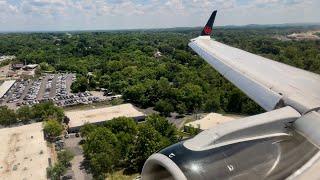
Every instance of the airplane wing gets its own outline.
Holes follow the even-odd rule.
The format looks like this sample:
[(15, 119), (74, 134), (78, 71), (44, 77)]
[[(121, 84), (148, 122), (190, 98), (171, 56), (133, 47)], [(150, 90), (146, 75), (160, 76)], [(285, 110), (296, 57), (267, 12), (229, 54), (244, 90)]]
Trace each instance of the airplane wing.
[[(292, 122), (294, 129), (319, 148), (320, 146), (320, 133), (318, 133), (320, 126), (320, 75), (300, 69), (272, 60), (227, 45), (210, 38), (211, 30), (209, 34), (204, 34), (192, 40), (189, 45), (193, 50), (205, 60), (222, 75), (241, 90), (249, 97), (267, 111), (274, 111), (281, 108), (290, 107), (301, 115)], [(308, 178), (315, 179), (320, 178), (320, 175), (313, 169), (320, 166), (320, 154), (318, 153), (301, 169), (292, 175), (290, 179), (301, 179)], [(236, 132), (242, 124), (232, 123), (224, 125), (221, 134), (229, 130), (228, 125), (234, 129), (230, 130)], [(201, 135), (185, 143), (184, 145), (192, 147), (193, 143), (197, 142), (197, 148), (201, 143)], [(250, 122), (252, 123), (254, 119), (260, 122), (265, 121), (261, 118), (253, 117)], [(258, 131), (254, 131), (254, 136), (262, 132), (261, 127)], [(206, 132), (212, 136), (212, 132), (216, 132), (218, 130), (210, 130)], [(223, 138), (221, 136), (217, 138), (212, 138), (216, 141)], [(269, 119), (274, 119), (274, 116), (268, 114)], [(255, 124), (251, 127), (258, 127), (259, 125)], [(242, 123), (248, 122), (244, 118)], [(247, 128), (251, 126), (246, 123)], [(242, 130), (240, 134), (245, 134)], [(278, 111), (279, 114), (285, 114)], [(265, 134), (270, 134), (270, 131)]]
[(199, 38), (193, 39), (189, 45), (192, 49), (211, 65), (221, 74), (240, 89), (248, 96), (266, 110), (268, 111), (288, 105), (299, 111), (302, 114), (311, 110), (319, 107), (320, 103), (320, 76), (316, 74), (293, 67), (241, 50), (210, 39), (210, 36), (200, 36)]
[(194, 137), (166, 148), (153, 155), (146, 161), (142, 171), (142, 179), (261, 179), (319, 179), (320, 155), (320, 76), (316, 74), (293, 67), (238, 49), (216, 41), (210, 38), (215, 17), (218, 12), (214, 11), (200, 36), (190, 41), (189, 46), (221, 74), (262, 107), (269, 112), (220, 124), (211, 129), (205, 130)]

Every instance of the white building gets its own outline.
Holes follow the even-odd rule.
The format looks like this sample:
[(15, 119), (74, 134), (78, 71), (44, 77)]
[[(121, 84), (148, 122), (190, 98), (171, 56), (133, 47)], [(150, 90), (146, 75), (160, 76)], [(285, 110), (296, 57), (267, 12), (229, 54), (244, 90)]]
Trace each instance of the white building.
[(12, 60), (16, 58), (15, 56), (0, 56), (0, 62), (8, 60)]
[(196, 128), (202, 130), (210, 129), (220, 124), (237, 119), (241, 118), (243, 117), (237, 116), (225, 116), (221, 114), (215, 113), (211, 113), (209, 114), (203, 118), (199, 120), (194, 121), (186, 124), (185, 125), (186, 128), (191, 127)]
[(0, 85), (0, 98), (2, 98), (13, 85), (16, 81), (14, 80), (8, 80), (10, 81), (6, 81)]
[(42, 180), (47, 180), (46, 173), (46, 168), (49, 167), (49, 150), (46, 143), (42, 129), (42, 123), (36, 123), (17, 127), (0, 129), (0, 140), (1, 144), (0, 149), (0, 179), (7, 180), (22, 180), (24, 179), (29, 180), (33, 179)]
[(158, 58), (162, 57), (162, 53), (160, 51), (156, 51), (158, 52), (154, 53), (154, 57), (157, 58)]
[(87, 110), (83, 110), (69, 111), (65, 112), (66, 117), (69, 119), (69, 132), (77, 132), (83, 125), (87, 123), (94, 124), (98, 124), (114, 119), (112, 118), (123, 117), (129, 117), (134, 119), (138, 121), (143, 119), (145, 118), (145, 114), (139, 111), (131, 104), (122, 104), (122, 105), (100, 108)]

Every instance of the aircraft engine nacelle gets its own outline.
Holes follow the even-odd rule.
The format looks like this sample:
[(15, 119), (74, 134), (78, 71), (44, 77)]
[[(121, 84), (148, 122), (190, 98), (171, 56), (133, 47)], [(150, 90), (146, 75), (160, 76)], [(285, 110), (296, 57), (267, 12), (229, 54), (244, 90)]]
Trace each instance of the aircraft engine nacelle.
[(176, 179), (180, 180), (187, 179), (265, 179), (283, 179), (291, 175), (312, 158), (318, 152), (318, 148), (297, 132), (289, 127), (292, 122), (301, 115), (288, 106), (277, 110), (219, 125), (216, 128), (204, 131), (193, 138), (173, 145), (149, 157), (144, 166), (142, 172), (142, 180), (170, 179)]

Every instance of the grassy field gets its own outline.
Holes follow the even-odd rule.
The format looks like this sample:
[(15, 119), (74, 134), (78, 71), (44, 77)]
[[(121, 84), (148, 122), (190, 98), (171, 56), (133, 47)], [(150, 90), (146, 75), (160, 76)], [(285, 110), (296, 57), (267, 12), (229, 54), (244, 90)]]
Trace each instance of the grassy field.
[(125, 102), (121, 99), (115, 99), (110, 101), (108, 100), (107, 100), (95, 103), (89, 104), (86, 105), (82, 104), (71, 106), (66, 107), (62, 108), (66, 111), (77, 110), (83, 110), (92, 109), (111, 106), (119, 105), (124, 103)]
[(122, 171), (118, 171), (113, 173), (113, 174), (108, 175), (108, 176), (107, 180), (133, 180), (139, 176), (140, 176), (140, 174), (136, 174), (128, 175), (123, 174), (123, 169)]

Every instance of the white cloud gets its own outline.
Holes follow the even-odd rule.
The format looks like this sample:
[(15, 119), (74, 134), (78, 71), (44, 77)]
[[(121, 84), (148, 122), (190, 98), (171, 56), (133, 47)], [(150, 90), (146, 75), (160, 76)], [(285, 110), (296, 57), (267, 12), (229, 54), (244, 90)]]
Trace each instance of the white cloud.
[(172, 9), (181, 10), (185, 9), (185, 7), (182, 0), (167, 0), (167, 2), (165, 4), (166, 6)]
[(258, 24), (271, 23), (304, 22), (317, 21), (320, 14), (317, 7), (320, 7), (320, 0), (240, 0), (201, 0), (102, 0), (0, 0), (0, 30), (41, 30), (83, 29), (104, 29), (127, 28), (144, 28), (163, 27), (186, 26), (200, 26), (205, 22), (213, 9), (219, 9), (217, 21), (218, 25), (231, 24), (249, 24), (254, 23)]
[(3, 24), (7, 23), (10, 19), (11, 16), (15, 15), (18, 11), (17, 7), (8, 3), (8, 2), (4, 0), (0, 0), (0, 28), (2, 23)]

